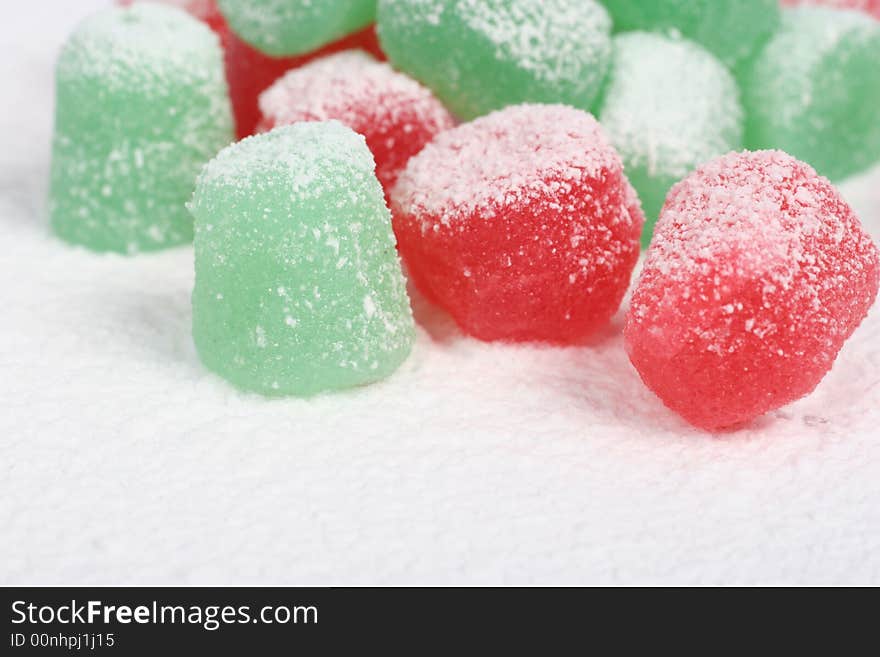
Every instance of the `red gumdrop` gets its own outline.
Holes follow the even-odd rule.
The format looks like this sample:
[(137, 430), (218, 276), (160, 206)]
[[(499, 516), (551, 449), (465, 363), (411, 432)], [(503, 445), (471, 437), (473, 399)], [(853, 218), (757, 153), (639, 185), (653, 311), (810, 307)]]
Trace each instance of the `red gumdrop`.
[(390, 190), (409, 159), (419, 152), (435, 135), (454, 126), (454, 119), (431, 92), (414, 80), (360, 50), (351, 50), (323, 57), (287, 73), (260, 95), (259, 104), (263, 118), (258, 129), (262, 131), (302, 121), (337, 120), (363, 135), (376, 160), (376, 174), (385, 189)]
[(287, 71), (301, 66), (319, 57), (349, 49), (362, 49), (382, 60), (386, 59), (379, 46), (374, 25), (310, 53), (293, 57), (272, 57), (262, 53), (236, 36), (231, 30), (227, 29), (224, 40), (227, 78), (239, 139), (254, 134), (260, 119), (258, 104), (258, 96)]
[(880, 0), (781, 0), (782, 4), (786, 6), (811, 5), (827, 6), (842, 9), (848, 9), (859, 10), (880, 19)]
[(442, 133), (409, 162), (391, 194), (394, 226), (401, 253), (413, 281), (426, 297), (447, 310), (464, 331), (482, 340), (543, 341), (561, 344), (578, 343), (609, 322), (621, 302), (639, 253), (639, 239), (644, 217), (635, 194), (624, 175), (621, 161), (594, 118), (586, 112), (559, 105), (519, 105), (502, 110)]
[(880, 266), (878, 250), (838, 191), (808, 165), (778, 151), (733, 153), (706, 164), (673, 188), (660, 215), (625, 325), (625, 342), (631, 361), (648, 387), (670, 408), (699, 428), (716, 430), (739, 425), (809, 394), (828, 372), (845, 341), (863, 320), (877, 295)]

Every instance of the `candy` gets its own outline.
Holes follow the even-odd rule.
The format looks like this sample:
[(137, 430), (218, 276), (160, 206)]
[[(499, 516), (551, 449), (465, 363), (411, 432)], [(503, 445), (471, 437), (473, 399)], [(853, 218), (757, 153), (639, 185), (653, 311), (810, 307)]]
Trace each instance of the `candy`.
[(602, 0), (614, 19), (615, 31), (648, 30), (678, 33), (701, 44), (728, 66), (734, 66), (752, 54), (773, 32), (779, 21), (779, 9), (777, 0)]
[(593, 0), (380, 0), (378, 12), (379, 35), (383, 49), (396, 67), (424, 83), (461, 119), (470, 119), (515, 103), (528, 102), (559, 102), (585, 109), (592, 107), (604, 80), (610, 57), (610, 19), (606, 11)]
[(669, 189), (700, 164), (742, 145), (742, 113), (736, 81), (720, 62), (698, 45), (686, 40), (672, 39), (656, 34), (634, 32), (615, 36), (611, 72), (598, 115), (608, 136), (622, 157), (627, 175), (638, 192), (647, 220), (642, 239), (645, 246), (649, 243), (654, 225)]
[(217, 7), (216, 0), (116, 0), (116, 4), (123, 6), (130, 6), (136, 2), (153, 2), (177, 7), (189, 13), (194, 17), (206, 23), (216, 32), (221, 33), (225, 27), (225, 22), (222, 15)]
[(224, 41), (226, 49), (226, 71), (239, 139), (254, 133), (260, 118), (258, 103), (258, 96), (287, 71), (303, 65), (317, 58), (336, 52), (357, 48), (367, 51), (380, 59), (384, 59), (373, 26), (326, 46), (320, 50), (303, 56), (280, 58), (271, 57), (256, 50), (227, 30)]
[(191, 207), (196, 226), (195, 247), (196, 282), (193, 297), (193, 337), (203, 364), (240, 388), (268, 395), (306, 395), (374, 382), (392, 373), (409, 354), (414, 340), (414, 325), (383, 192), (374, 174), (374, 162), (363, 138), (335, 121), (299, 123), (243, 140), (222, 151), (201, 173)]
[(741, 424), (810, 393), (829, 370), (844, 342), (861, 322), (876, 297), (880, 275), (880, 254), (836, 189), (809, 166), (780, 151), (731, 153), (705, 165), (674, 188), (663, 210), (625, 324), (625, 344), (631, 360), (646, 384), (665, 404), (697, 427), (713, 430)]
[(230, 27), (240, 38), (259, 51), (274, 57), (284, 57), (308, 53), (368, 26), (375, 21), (376, 0), (218, 0), (218, 4)]
[(582, 111), (559, 105), (520, 105), (500, 111), (442, 133), (409, 162), (392, 193), (394, 223), (401, 253), (416, 286), (431, 300), (448, 310), (464, 331), (482, 340), (536, 341), (575, 344), (607, 324), (621, 302), (639, 253), (639, 237), (644, 219), (637, 198), (624, 175), (620, 159), (593, 117)]
[(387, 191), (391, 188), (408, 160), (438, 133), (453, 126), (452, 117), (431, 93), (414, 80), (393, 70), (387, 63), (381, 63), (362, 51), (354, 50), (325, 57), (288, 73), (260, 96), (260, 104), (263, 117), (262, 130), (303, 121), (338, 120), (365, 137), (377, 163), (377, 177)]
[(743, 104), (746, 110), (746, 145), (752, 148), (780, 148), (809, 163), (823, 175), (835, 180), (860, 172), (880, 159), (880, 122), (876, 116), (880, 99), (880, 22), (858, 12), (811, 7), (784, 10), (781, 29), (742, 73)]
[(822, 5), (844, 9), (850, 9), (859, 10), (874, 16), (880, 19), (880, 0), (782, 0), (782, 4), (787, 6), (808, 5)]
[(49, 208), (53, 229), (62, 239), (100, 251), (133, 252), (155, 250), (192, 240), (192, 221), (185, 208), (201, 166), (232, 139), (232, 122), (218, 39), (206, 26), (178, 10), (152, 4), (140, 4), (132, 7), (106, 9), (83, 22), (66, 43), (60, 55), (56, 73), (57, 93)]

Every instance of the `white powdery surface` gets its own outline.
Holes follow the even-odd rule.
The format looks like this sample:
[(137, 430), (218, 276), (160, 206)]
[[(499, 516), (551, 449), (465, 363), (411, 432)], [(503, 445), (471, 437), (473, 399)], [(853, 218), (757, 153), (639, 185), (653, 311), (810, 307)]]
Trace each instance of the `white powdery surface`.
[(273, 126), (289, 124), (299, 121), (321, 121), (335, 119), (350, 126), (363, 122), (366, 116), (373, 120), (385, 122), (384, 132), (402, 121), (415, 119), (435, 132), (450, 128), (453, 120), (443, 106), (433, 96), (429, 90), (413, 79), (396, 71), (387, 63), (378, 61), (371, 55), (361, 50), (348, 50), (321, 58), (287, 73), (260, 95), (259, 104), (262, 114)]
[[(439, 217), (444, 226), (459, 221), (479, 210), (484, 216), (500, 207), (532, 203), (568, 191), (582, 181), (597, 177), (607, 170), (620, 171), (622, 164), (599, 124), (589, 113), (566, 106), (523, 104), (495, 112), (440, 134), (409, 162), (392, 194), (394, 201), (417, 216)], [(422, 230), (427, 230), (432, 226), (425, 224)]]
[[(876, 308), (844, 348), (835, 367), (813, 395), (737, 433), (711, 437), (686, 427), (643, 387), (624, 355), (619, 321), (591, 346), (573, 349), (486, 345), (464, 338), (437, 312), (417, 303), (422, 329), (413, 356), (393, 379), (370, 388), (308, 401), (269, 401), (240, 394), (199, 366), (190, 338), (191, 249), (129, 259), (72, 250), (48, 236), (44, 215), (54, 50), (78, 15), (70, 0), (21, 6), (21, 19), (0, 26), (0, 61), (16, 63), (0, 70), (0, 84), (18, 101), (0, 112), (4, 148), (0, 155), (0, 275), (5, 282), (0, 330), (0, 443), (5, 457), (0, 462), (0, 583), (769, 583), (880, 583), (880, 312)], [(880, 235), (880, 175), (880, 169), (843, 187), (875, 239)]]

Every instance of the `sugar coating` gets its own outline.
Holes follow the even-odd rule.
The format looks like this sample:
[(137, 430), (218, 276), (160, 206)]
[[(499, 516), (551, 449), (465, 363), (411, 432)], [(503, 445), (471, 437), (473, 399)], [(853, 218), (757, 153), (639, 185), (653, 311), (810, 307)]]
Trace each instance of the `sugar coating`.
[(68, 39), (59, 57), (56, 72), (56, 107), (51, 174), (49, 209), (53, 230), (63, 239), (95, 250), (130, 253), (160, 249), (192, 240), (192, 221), (184, 206), (193, 191), (196, 176), (204, 163), (232, 139), (232, 122), (220, 47), (216, 36), (206, 26), (177, 9), (151, 4), (141, 4), (128, 8), (109, 8), (85, 20)]
[(636, 196), (623, 173), (621, 161), (591, 114), (561, 105), (519, 105), (495, 113), (442, 133), (410, 161), (392, 193), (392, 210), (401, 253), (414, 282), (427, 297), (447, 310), (465, 332), (484, 340), (578, 342), (607, 323), (620, 304), (639, 253), (638, 239), (644, 219)]
[(193, 295), (193, 337), (203, 364), (240, 388), (266, 395), (306, 395), (368, 383), (387, 377), (406, 359), (414, 341), (414, 325), (383, 192), (374, 174), (374, 163), (363, 137), (335, 121), (300, 123), (248, 138), (223, 150), (201, 173), (191, 207), (196, 226), (195, 247), (196, 280)]
[(565, 103), (584, 109), (591, 109), (605, 78), (611, 51), (610, 36), (611, 22), (607, 12), (593, 0), (391, 0), (379, 0), (378, 27), (382, 47), (395, 67), (423, 82), (461, 119), (470, 119), (512, 104), (527, 102)]
[(609, 138), (620, 154), (628, 177), (638, 192), (647, 219), (642, 238), (645, 247), (650, 241), (653, 227), (670, 188), (699, 165), (742, 145), (743, 118), (737, 85), (731, 74), (715, 57), (693, 42), (650, 33), (634, 32), (613, 37), (614, 50), (609, 78), (599, 110), (599, 118)]
[(408, 160), (438, 133), (455, 125), (452, 117), (431, 92), (414, 80), (360, 50), (351, 50), (322, 58), (286, 74), (260, 96), (259, 103), (263, 118), (262, 129), (268, 129), (301, 121), (319, 121), (336, 119), (364, 136), (376, 160), (376, 174), (385, 189), (390, 189)]
[(809, 163), (820, 173), (835, 181), (867, 169), (880, 159), (880, 121), (876, 120), (880, 99), (880, 23), (859, 12), (815, 7), (785, 9), (780, 30), (741, 75), (743, 101), (747, 113), (746, 145), (751, 148), (780, 148)]
[(179, 8), (187, 12), (196, 18), (205, 22), (215, 30), (219, 29), (223, 22), (223, 18), (217, 6), (216, 0), (116, 0), (116, 4), (123, 6), (129, 6), (138, 2), (150, 2), (172, 6)]
[(821, 5), (843, 9), (850, 9), (859, 10), (874, 16), (880, 20), (880, 0), (781, 0), (782, 4), (786, 6), (811, 5)]
[(384, 60), (373, 25), (372, 26), (325, 46), (319, 50), (295, 57), (271, 57), (260, 52), (243, 41), (227, 29), (224, 40), (226, 53), (226, 71), (232, 103), (236, 119), (237, 133), (240, 139), (254, 133), (261, 118), (258, 103), (259, 95), (287, 72), (316, 59), (337, 52), (353, 49), (360, 49)]
[(731, 153), (707, 164), (674, 187), (660, 217), (625, 324), (625, 344), (631, 360), (645, 382), (667, 406), (698, 427), (713, 430), (741, 424), (810, 393), (830, 369), (841, 347), (866, 315), (877, 294), (880, 266), (877, 248), (832, 184), (807, 165), (780, 151)]
[(602, 0), (613, 18), (615, 30), (619, 32), (637, 30), (660, 31), (676, 33), (699, 43), (721, 60), (725, 65), (733, 67), (756, 51), (771, 36), (779, 21), (778, 0)]
[(376, 0), (217, 0), (220, 9), (232, 30), (249, 45), (270, 56), (283, 57), (305, 54), (364, 28), (375, 21)]

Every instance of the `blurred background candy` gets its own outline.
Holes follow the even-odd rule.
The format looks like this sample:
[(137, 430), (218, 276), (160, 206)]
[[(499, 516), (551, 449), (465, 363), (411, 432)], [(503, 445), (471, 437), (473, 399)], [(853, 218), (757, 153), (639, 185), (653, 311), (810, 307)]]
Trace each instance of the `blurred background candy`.
[(192, 240), (192, 221), (185, 207), (193, 191), (195, 178), (203, 164), (233, 139), (232, 122), (219, 39), (205, 25), (179, 10), (155, 4), (140, 4), (129, 8), (111, 7), (85, 20), (69, 38), (60, 55), (56, 71), (56, 108), (52, 158), (49, 211), (54, 232), (65, 240), (97, 250), (130, 253), (160, 249)]
[(646, 216), (642, 240), (645, 247), (650, 241), (653, 227), (670, 188), (699, 165), (715, 157), (742, 146), (743, 117), (737, 85), (732, 75), (714, 56), (693, 42), (652, 33), (632, 32), (615, 36), (611, 71), (598, 114), (607, 135), (622, 157), (627, 175), (638, 193)]
[(740, 77), (746, 114), (746, 144), (750, 149), (779, 148), (809, 163), (821, 174), (836, 180), (861, 172), (880, 159), (880, 122), (877, 111), (880, 106), (880, 22), (858, 12), (816, 7), (798, 7), (784, 10), (780, 28), (762, 50), (743, 68)]
[(778, 22), (778, 0), (602, 0), (612, 16), (616, 31), (645, 30), (654, 30), (680, 34), (701, 44), (728, 66), (734, 66), (754, 52), (773, 32)]
[(458, 118), (468, 120), (512, 104), (527, 102), (565, 103), (586, 110), (592, 109), (605, 78), (610, 58), (610, 18), (602, 5), (592, 0), (380, 0), (378, 12), (379, 35), (382, 47), (395, 67), (409, 74), (433, 90)]

